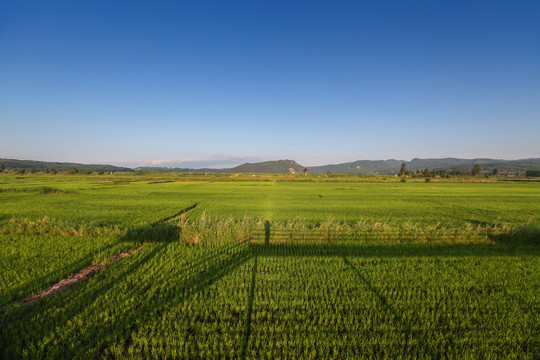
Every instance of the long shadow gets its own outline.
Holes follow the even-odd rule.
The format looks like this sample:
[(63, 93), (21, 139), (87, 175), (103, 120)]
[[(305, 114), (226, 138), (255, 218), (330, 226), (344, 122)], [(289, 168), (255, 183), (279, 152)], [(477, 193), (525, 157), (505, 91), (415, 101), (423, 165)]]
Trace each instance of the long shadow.
[[(71, 293), (67, 297), (60, 294), (50, 298), (41, 300), (34, 305), (29, 306), (23, 305), (15, 312), (6, 317), (7, 320), (13, 322), (26, 320), (29, 317), (45, 311), (51, 308), (63, 307), (66, 311), (62, 313), (62, 320), (68, 321), (81, 312), (91, 304), (104, 293), (116, 285), (117, 281), (127, 277), (130, 274), (134, 272), (147, 261), (159, 253), (163, 251), (165, 244), (158, 244), (148, 253), (131, 264), (126, 271), (116, 278), (101, 282), (99, 287), (92, 287), (88, 290), (81, 284), (79, 288), (67, 290)], [(52, 321), (51, 326), (42, 326), (46, 329), (55, 329), (52, 325), (59, 320), (52, 317), (46, 317), (45, 323)]]
[(271, 231), (271, 224), (267, 219), (264, 224), (264, 229), (265, 235), (264, 233), (265, 240), (265, 244), (269, 244), (270, 243)]
[[(504, 286), (502, 288), (506, 297), (511, 300), (518, 304), (521, 309), (524, 313), (535, 314), (537, 311), (534, 304), (532, 304), (525, 300), (520, 296), (513, 294), (508, 291), (508, 287)], [(464, 279), (466, 278), (473, 281), (475, 283), (477, 283), (478, 279), (474, 278), (471, 272), (464, 269), (460, 269), (455, 262), (446, 262), (451, 267), (455, 274), (455, 276)]]
[[(6, 300), (6, 302), (18, 300), (24, 290), (36, 288), (37, 285), (44, 287), (51, 285), (68, 276), (91, 265), (96, 253), (104, 253), (113, 248), (118, 247), (120, 252), (123, 244), (128, 244), (134, 247), (141, 244), (151, 242), (170, 242), (178, 239), (180, 234), (180, 228), (174, 224), (164, 223), (165, 219), (154, 224), (132, 228), (127, 230), (125, 235), (120, 238), (117, 242), (104, 246), (96, 250), (90, 252), (85, 256), (52, 272), (43, 275), (8, 291), (10, 295)], [(183, 214), (197, 206), (196, 204), (188, 208), (182, 210), (179, 214)], [(177, 214), (166, 219), (174, 218)], [(0, 298), (4, 298), (3, 294)], [(25, 296), (29, 294), (22, 294)]]
[[(333, 229), (304, 228), (300, 229), (272, 229), (270, 235), (270, 223), (266, 222), (263, 227), (254, 230), (252, 234), (253, 238), (266, 243), (305, 242), (324, 244), (342, 244), (348, 242), (364, 243), (385, 242), (393, 242), (402, 244), (419, 242), (419, 235), (416, 231), (397, 228), (393, 230), (376, 228), (363, 230), (353, 234)], [(493, 222), (489, 222), (473, 220), (466, 220), (467, 224), (480, 227), (469, 234), (473, 237), (468, 240), (477, 241), (484, 239), (502, 243), (527, 245), (540, 245), (540, 226), (530, 225), (521, 226), (514, 229), (505, 231), (496, 228), (497, 224)], [(463, 240), (467, 240), (469, 235), (466, 229), (442, 229), (421, 235), (429, 241), (449, 242), (448, 238), (452, 235)], [(461, 230), (464, 234), (460, 235)]]
[(13, 301), (17, 301), (21, 300), (25, 297), (32, 294), (27, 293), (29, 289), (35, 289), (44, 288), (57, 282), (63, 278), (80, 270), (91, 265), (96, 253), (103, 253), (113, 248), (118, 246), (118, 243), (113, 243), (99, 248), (98, 250), (94, 250), (89, 252), (81, 258), (52, 271), (26, 282), (16, 287), (10, 289), (0, 296), (1, 303), (6, 304)]
[[(9, 289), (6, 293), (1, 295), (0, 320), (2, 338), (4, 338), (4, 330), (7, 324), (19, 323), (49, 307), (62, 306), (61, 301), (57, 301), (57, 296), (47, 300), (43, 299), (32, 305), (20, 305), (21, 296), (27, 296), (28, 290), (39, 287), (43, 289), (55, 283), (69, 275), (81, 270), (91, 265), (95, 254), (109, 251), (114, 248), (118, 247), (120, 251), (127, 246), (132, 248), (143, 243), (151, 243), (158, 244), (152, 250), (137, 261), (133, 262), (125, 273), (117, 279), (123, 279), (135, 271), (147, 261), (158, 254), (169, 243), (179, 239), (180, 228), (170, 223), (158, 223), (130, 229), (117, 241), (90, 252), (81, 258), (60, 268), (29, 281), (15, 288)], [(103, 293), (114, 286), (115, 282), (105, 281), (98, 288), (88, 291), (79, 291), (79, 285), (69, 290), (72, 294), (73, 300), (67, 311), (62, 314), (62, 319), (70, 319), (91, 303)], [(49, 328), (55, 329), (55, 325)]]
[(251, 324), (253, 305), (254, 299), (254, 294), (256, 282), (257, 264), (257, 256), (255, 256), (251, 279), (250, 292), (248, 298), (248, 304), (245, 324), (244, 329), (244, 333), (242, 341), (242, 349), (240, 359), (245, 359), (246, 357), (247, 349), (251, 332), (252, 325)]
[[(168, 310), (176, 307), (180, 304), (190, 299), (202, 291), (232, 272), (250, 259), (251, 255), (249, 248), (246, 247), (231, 255), (230, 251), (222, 251), (214, 256), (208, 257), (206, 261), (201, 261), (198, 271), (194, 271), (193, 267), (185, 267), (181, 273), (174, 274), (177, 278), (181, 279), (185, 273), (193, 272), (193, 275), (175, 284), (173, 288), (166, 289), (166, 293), (156, 294), (146, 298), (145, 297), (144, 308), (151, 309), (152, 313), (137, 311), (130, 312), (125, 310), (121, 315), (115, 317), (115, 321), (124, 324), (131, 324), (128, 331), (122, 336), (126, 341), (124, 345), (126, 350), (129, 348), (132, 335), (138, 331), (140, 326), (144, 326), (145, 322), (150, 320), (155, 321), (157, 316), (164, 316)], [(88, 333), (97, 333), (104, 336), (114, 330), (114, 325), (104, 327), (99, 323), (96, 327), (88, 329)], [(186, 342), (196, 342), (197, 340), (193, 333), (186, 333)], [(130, 294), (126, 294), (125, 298), (129, 298), (138, 293), (137, 289), (133, 289)], [(91, 341), (90, 337), (81, 340), (86, 343)], [(161, 301), (162, 298), (169, 299), (165, 302)], [(153, 284), (146, 284), (145, 287), (155, 285)], [(118, 300), (121, 304), (122, 299)]]
[(393, 307), (377, 288), (369, 281), (367, 277), (362, 274), (348, 259), (345, 255), (342, 258), (344, 262), (358, 277), (362, 282), (378, 299), (380, 303), (384, 308), (385, 311), (391, 313), (396, 320), (400, 323), (406, 335), (405, 338), (405, 348), (408, 348), (410, 339), (414, 337), (418, 342), (423, 345), (422, 353), (428, 355), (427, 358), (440, 358), (440, 354), (427, 343), (424, 340), (424, 335), (413, 330), (408, 322), (404, 320), (397, 310)]
[(253, 253), (260, 256), (287, 257), (293, 257), (304, 256), (308, 257), (317, 256), (343, 256), (373, 258), (394, 258), (417, 257), (467, 257), (482, 256), (486, 257), (493, 256), (514, 256), (518, 255), (529, 256), (540, 256), (540, 248), (522, 247), (512, 247), (505, 243), (495, 244), (394, 244), (318, 244), (314, 243), (300, 244), (291, 244), (287, 243), (279, 244), (274, 243), (266, 244), (255, 243), (251, 245)]
[[(132, 286), (124, 294), (114, 296), (114, 312), (113, 321), (85, 326), (82, 334), (79, 327), (66, 327), (64, 340), (50, 346), (50, 351), (63, 349), (64, 357), (76, 357), (85, 352), (97, 351), (98, 356), (102, 356), (105, 347), (115, 343), (110, 334), (125, 340), (124, 352), (131, 346), (132, 335), (138, 332), (145, 323), (156, 321), (156, 316), (161, 316), (209, 287), (241, 266), (254, 257), (247, 311), (241, 346), (241, 358), (245, 358), (252, 329), (251, 322), (254, 299), (258, 256), (329, 256), (342, 257), (345, 262), (377, 297), (382, 305), (399, 320), (406, 331), (413, 336), (419, 336), (403, 320), (387, 300), (350, 261), (349, 257), (379, 258), (424, 257), (511, 256), (519, 255), (540, 256), (538, 246), (531, 251), (531, 247), (509, 246), (507, 239), (491, 244), (402, 244), (390, 245), (368, 244), (294, 244), (258, 243), (225, 244), (201, 252), (201, 256), (196, 261), (181, 263), (171, 275), (178, 279), (177, 283), (159, 293), (147, 293), (156, 283), (150, 280), (133, 283), (133, 275), (144, 270), (151, 260), (165, 255), (169, 246), (189, 246), (178, 242), (180, 228), (171, 223), (158, 223), (128, 231), (114, 246), (120, 243), (134, 244), (147, 243), (146, 248), (122, 261), (125, 265), (119, 265), (115, 272), (98, 274), (96, 281), (90, 281), (78, 288), (70, 290), (68, 294), (45, 300), (30, 308), (23, 307), (7, 315), (0, 330), (1, 338), (14, 340), (0, 357), (12, 358), (15, 351), (21, 348), (23, 340), (30, 343), (54, 337), (59, 329), (72, 322), (77, 315), (85, 311), (102, 311), (98, 302), (118, 285), (129, 281)], [(122, 304), (134, 298), (136, 308), (123, 308)], [(186, 340), (190, 342), (198, 341), (194, 334), (187, 333)], [(437, 352), (427, 347), (426, 352), (437, 358)], [(97, 344), (95, 339), (109, 339)], [(74, 267), (78, 262), (69, 265)]]
[(539, 247), (540, 243), (540, 227), (530, 225), (526, 225), (518, 228), (510, 232), (506, 232), (497, 234), (488, 234), (488, 237), (493, 241), (497, 243), (503, 244), (507, 244), (513, 248), (517, 248), (521, 246), (530, 248)]
[[(125, 346), (129, 347), (129, 340), (134, 332), (147, 321), (155, 320), (155, 314), (165, 314), (168, 310), (191, 298), (231, 272), (251, 258), (251, 253), (248, 244), (239, 244), (235, 246), (225, 246), (196, 264), (184, 267), (174, 274), (180, 281), (172, 288), (166, 290), (171, 294), (153, 294), (144, 298), (145, 291), (156, 283), (146, 282), (137, 284), (122, 296), (115, 298), (115, 305), (120, 305), (129, 299), (138, 299), (137, 309), (125, 309), (121, 307), (115, 307), (114, 320), (85, 327), (84, 333), (79, 333), (78, 328), (71, 328), (75, 333), (64, 332), (64, 337), (78, 346), (73, 347), (74, 353), (65, 352), (64, 356), (77, 356), (76, 351), (95, 351), (94, 339), (106, 339), (112, 334), (126, 340)], [(98, 279), (58, 299), (48, 299), (26, 314), (20, 312), (10, 317), (9, 327), (15, 332), (22, 327), (31, 331), (26, 335), (38, 339), (54, 337), (57, 327), (73, 321), (74, 317), (88, 309), (96, 308), (93, 304), (107, 294), (110, 290), (129, 279), (131, 275), (143, 270), (143, 266), (152, 258), (162, 256), (168, 246), (177, 246), (162, 242), (147, 247), (132, 261), (126, 269), (117, 275), (109, 276), (105, 274)], [(14, 337), (8, 329), (2, 329), (2, 338)], [(110, 344), (103, 341), (97, 354), (102, 355), (104, 348)], [(41, 319), (39, 326), (33, 327), (30, 315), (35, 319)], [(46, 315), (55, 309), (62, 309), (52, 313), (56, 316)], [(170, 300), (165, 302), (161, 301), (164, 297)], [(147, 312), (143, 309), (151, 309), (152, 313)], [(6, 350), (5, 356), (12, 355)], [(192, 338), (188, 341), (196, 341), (196, 338)], [(141, 294), (145, 300), (142, 304)], [(120, 324), (123, 329), (117, 329)], [(45, 329), (45, 334), (39, 331)]]
[(180, 232), (180, 228), (171, 224), (163, 223), (151, 224), (153, 225), (139, 227), (130, 229), (116, 242), (103, 246), (96, 250), (92, 250), (79, 259), (63, 266), (51, 272), (46, 273), (40, 276), (9, 290), (4, 294), (0, 295), (0, 300), (3, 299), (1, 303), (6, 304), (13, 301), (22, 301), (23, 297), (29, 296), (28, 289), (45, 288), (57, 282), (71, 274), (75, 273), (91, 265), (96, 253), (105, 253), (114, 248), (119, 248), (119, 253), (127, 245), (134, 247), (143, 243), (152, 242), (169, 242), (178, 239)]

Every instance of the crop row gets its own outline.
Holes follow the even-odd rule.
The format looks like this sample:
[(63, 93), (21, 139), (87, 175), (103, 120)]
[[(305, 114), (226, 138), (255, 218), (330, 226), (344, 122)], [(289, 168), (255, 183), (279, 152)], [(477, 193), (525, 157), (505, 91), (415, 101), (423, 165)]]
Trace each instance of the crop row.
[[(69, 292), (40, 302), (33, 309), (18, 308), (5, 315), (2, 338), (8, 340), (3, 357), (40, 358), (66, 356), (70, 358), (93, 357), (216, 358), (453, 358), (533, 358), (538, 349), (539, 329), (537, 314), (540, 310), (537, 294), (540, 290), (539, 257), (520, 253), (480, 256), (445, 254), (443, 247), (436, 255), (427, 250), (414, 256), (393, 254), (383, 257), (368, 257), (331, 252), (327, 254), (290, 256), (299, 249), (287, 244), (215, 243), (211, 246), (191, 246), (175, 241), (153, 243)], [(323, 245), (311, 244), (313, 254)]]

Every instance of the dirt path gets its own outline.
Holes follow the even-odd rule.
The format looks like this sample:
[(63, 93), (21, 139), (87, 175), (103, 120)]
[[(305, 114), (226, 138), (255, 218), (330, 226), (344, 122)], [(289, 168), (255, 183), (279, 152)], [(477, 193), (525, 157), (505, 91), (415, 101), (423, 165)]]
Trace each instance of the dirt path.
[[(112, 263), (128, 256), (146, 246), (143, 244), (140, 246), (110, 257), (104, 261), (98, 264), (94, 264), (86, 268), (81, 271), (62, 280), (37, 294), (34, 295), (28, 298), (23, 301), (24, 304), (32, 304), (42, 298), (52, 296), (57, 293), (66, 290), (71, 287), (84, 281), (111, 263)], [(191, 206), (182, 210), (174, 215), (156, 223), (159, 224), (170, 222), (183, 217), (188, 212), (199, 205), (196, 203)]]
[(35, 295), (32, 296), (24, 300), (23, 303), (28, 304), (32, 304), (42, 298), (52, 296), (59, 292), (66, 290), (72, 286), (82, 282), (96, 273), (109, 264), (124, 258), (143, 248), (144, 244), (137, 247), (113, 256), (98, 264), (94, 264), (73, 275), (61, 280), (57, 283)]

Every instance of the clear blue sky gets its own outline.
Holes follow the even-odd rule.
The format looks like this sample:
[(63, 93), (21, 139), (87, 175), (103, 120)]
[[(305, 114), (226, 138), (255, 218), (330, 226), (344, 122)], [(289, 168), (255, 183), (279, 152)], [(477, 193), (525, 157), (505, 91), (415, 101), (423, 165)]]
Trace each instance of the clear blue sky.
[(308, 166), (365, 159), (429, 157), (489, 157), (509, 159), (540, 157), (540, 1), (252, 1), (22, 1), (1, 1), (0, 7), (0, 157), (26, 159), (136, 165), (153, 163), (168, 166), (227, 166), (249, 161), (289, 158)]

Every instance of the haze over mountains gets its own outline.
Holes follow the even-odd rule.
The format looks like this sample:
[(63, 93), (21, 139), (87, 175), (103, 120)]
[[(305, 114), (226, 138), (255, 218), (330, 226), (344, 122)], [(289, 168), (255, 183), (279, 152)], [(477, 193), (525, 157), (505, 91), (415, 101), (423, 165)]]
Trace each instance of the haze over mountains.
[(470, 159), (448, 158), (434, 158), (422, 159), (416, 158), (410, 161), (390, 159), (386, 160), (360, 160), (352, 162), (306, 167), (293, 160), (280, 160), (251, 163), (245, 163), (236, 167), (220, 169), (210, 168), (201, 168), (197, 169), (189, 168), (145, 167), (130, 168), (107, 165), (36, 161), (28, 160), (0, 159), (6, 170), (19, 169), (35, 169), (39, 171), (47, 169), (54, 169), (58, 171), (63, 171), (77, 168), (82, 171), (119, 171), (130, 172), (134, 171), (147, 172), (189, 172), (234, 173), (303, 173), (305, 168), (310, 174), (325, 174), (329, 172), (335, 174), (385, 174), (389, 175), (398, 173), (402, 163), (406, 164), (408, 170), (415, 171), (427, 168), (431, 170), (453, 170), (470, 171), (475, 164), (481, 165), (482, 170), (489, 172), (496, 168), (504, 172), (514, 172), (523, 173), (528, 170), (540, 170), (540, 158), (535, 158), (516, 160), (507, 160), (483, 158)]

